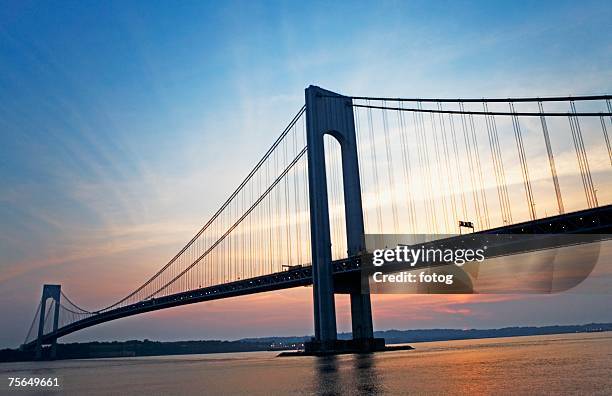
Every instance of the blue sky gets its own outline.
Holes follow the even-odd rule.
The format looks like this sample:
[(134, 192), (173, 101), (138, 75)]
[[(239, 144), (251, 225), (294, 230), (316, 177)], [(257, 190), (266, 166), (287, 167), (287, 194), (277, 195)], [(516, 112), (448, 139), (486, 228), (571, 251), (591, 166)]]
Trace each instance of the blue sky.
[[(612, 6), (610, 2), (535, 1), (531, 2), (141, 2), (43, 2), (5, 1), (0, 9), (0, 299), (0, 312), (15, 319), (0, 335), (0, 344), (16, 344), (27, 327), (43, 282), (59, 281), (87, 306), (101, 306), (130, 289), (172, 256), (227, 196), (303, 103), (303, 89), (313, 83), (341, 93), (393, 96), (462, 97), (609, 93), (612, 89)], [(309, 316), (304, 313), (296, 328), (257, 327), (261, 334), (309, 333)], [(220, 324), (211, 327), (211, 337), (253, 335)], [(107, 327), (106, 337), (130, 336), (119, 327)], [(455, 324), (441, 315), (422, 326)], [(593, 320), (603, 319), (603, 303), (591, 309)], [(207, 308), (177, 310), (179, 316)], [(493, 323), (485, 320), (472, 322), (476, 327)], [(178, 328), (173, 337), (189, 336)], [(231, 306), (218, 305), (221, 312), (231, 311)], [(533, 309), (531, 319), (537, 323), (538, 311)]]

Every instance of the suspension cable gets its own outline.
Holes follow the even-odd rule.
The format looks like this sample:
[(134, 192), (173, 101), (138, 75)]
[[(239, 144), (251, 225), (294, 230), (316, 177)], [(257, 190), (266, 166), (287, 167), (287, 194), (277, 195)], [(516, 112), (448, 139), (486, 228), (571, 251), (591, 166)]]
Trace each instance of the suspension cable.
[(395, 235), (399, 233), (398, 213), (397, 208), (395, 196), (395, 182), (393, 161), (391, 149), (391, 140), (390, 140), (388, 123), (387, 110), (382, 110), (383, 131), (385, 144), (387, 163), (387, 173), (388, 181), (391, 197), (391, 202), (393, 221), (394, 231)]
[(338, 99), (345, 99), (349, 98), (355, 100), (387, 101), (412, 102), (430, 102), (453, 103), (467, 103), (472, 102), (479, 103), (484, 101), (492, 103), (496, 102), (500, 103), (519, 102), (549, 102), (562, 101), (566, 102), (572, 100), (587, 101), (608, 100), (612, 99), (612, 95), (592, 95), (570, 96), (533, 97), (498, 98), (402, 98), (380, 97), (354, 96), (342, 96), (320, 95), (323, 97), (328, 97)]
[(255, 202), (251, 206), (236, 222), (229, 227), (225, 233), (218, 238), (216, 242), (203, 253), (200, 257), (178, 274), (168, 283), (160, 289), (146, 297), (145, 300), (149, 299), (172, 284), (205, 257), (218, 245), (223, 242), (228, 235), (245, 219), (274, 188), (292, 168), (306, 152), (308, 148), (304, 147), (296, 157), (275, 180)]
[(464, 104), (460, 102), (459, 105), (461, 112), (461, 122), (468, 163), (470, 180), (475, 211), (478, 222), (477, 222), (479, 229), (484, 229), (484, 223), (480, 206), (480, 198), (477, 189), (475, 178), (476, 176), (474, 166), (474, 155), (472, 149), (472, 144), (468, 130), (468, 122), (466, 118), (466, 114), (464, 108)]
[(536, 216), (535, 205), (528, 168), (520, 125), (517, 113), (515, 111), (513, 102), (509, 104), (512, 115), (513, 113), (512, 120), (513, 128), (522, 171), (525, 190), (529, 213), (531, 220), (536, 220)]
[(456, 131), (453, 114), (449, 114), (450, 125), (455, 164), (456, 171), (457, 181), (461, 194), (460, 196), (461, 200), (462, 217), (466, 220), (467, 214), (467, 207), (463, 180), (463, 172), (461, 172), (461, 163), (459, 157), (458, 144)]
[(590, 208), (598, 206), (596, 195), (592, 179), (585, 147), (579, 122), (576, 110), (575, 104), (572, 100), (570, 103), (571, 115), (569, 116), (570, 126), (572, 132), (572, 136), (580, 169), (587, 202), (587, 204)]
[(60, 290), (60, 293), (63, 298), (64, 299), (75, 308), (83, 312), (84, 313), (94, 313), (94, 312), (86, 310), (80, 307), (73, 302), (71, 300), (64, 292)]
[[(558, 206), (559, 214), (564, 214), (564, 207), (555, 164), (554, 157), (550, 141), (549, 133), (546, 121), (545, 116), (541, 116), (540, 119), (546, 147), (549, 163), (550, 168)], [(538, 102), (538, 107), (541, 113), (544, 113), (542, 102)]]
[(36, 324), (36, 319), (39, 318), (40, 313), (41, 309), (42, 301), (40, 301), (37, 308), (33, 319), (25, 338), (24, 344), (26, 344), (30, 338), (31, 335), (34, 328), (35, 322)]
[[(452, 179), (452, 168), (450, 162), (451, 155), (450, 150), (448, 146), (448, 140), (445, 122), (444, 120), (444, 116), (441, 112), (439, 115), (439, 120), (441, 128), (443, 151), (445, 162), (446, 169), (447, 173), (447, 184), (449, 188), (448, 193), (450, 197), (452, 214), (453, 216), (453, 224), (456, 224), (459, 220), (459, 217), (455, 193), (456, 186)], [(437, 104), (439, 110), (442, 110), (442, 105), (439, 101)], [(450, 230), (453, 234), (454, 229), (454, 226)]]
[[(610, 163), (612, 166), (612, 150), (611, 145), (606, 126), (606, 124), (604, 116), (600, 116), (600, 121), (604, 138), (608, 152)], [(612, 106), (610, 102), (610, 100), (606, 100), (607, 107), (609, 112), (612, 113)], [(610, 119), (612, 123), (612, 116), (610, 116)]]
[[(413, 199), (413, 193), (412, 189), (413, 185), (412, 181), (412, 168), (410, 158), (407, 132), (406, 131), (406, 125), (403, 112), (399, 111), (398, 114), (398, 119), (402, 152), (402, 160), (406, 190), (406, 198), (410, 223), (411, 233), (416, 234), (417, 225), (415, 205)], [(398, 106), (402, 106), (401, 101)]]
[[(384, 110), (392, 110), (412, 112), (423, 113), (440, 113), (451, 114), (474, 115), (489, 115), (512, 116), (534, 116), (538, 117), (543, 116), (561, 116), (566, 117), (571, 115), (574, 116), (612, 116), (612, 112), (583, 112), (579, 113), (561, 112), (548, 112), (544, 113), (534, 112), (513, 112), (490, 111), (491, 112), (479, 111), (453, 110), (425, 109), (421, 108), (390, 107), (386, 106), (381, 106), (362, 104), (354, 104), (347, 104), (348, 106)], [(511, 101), (507, 103), (515, 103)]]
[(305, 111), (306, 107), (304, 104), (289, 124), (260, 160), (239, 185), (236, 189), (208, 221), (184, 247), (165, 265), (143, 284), (134, 291), (122, 299), (113, 304), (102, 309), (99, 311), (106, 311), (124, 302), (138, 293), (142, 290), (160, 275), (166, 269), (178, 259), (203, 233), (219, 216), (235, 197), (251, 179), (256, 172), (260, 169), (263, 164), (270, 156), (277, 146), (281, 143), (284, 138), (290, 131), (293, 126)]
[[(434, 114), (430, 112), (431, 119), (433, 143), (435, 158), (439, 159), (436, 162), (436, 171), (439, 182), (443, 181), (443, 171), (442, 167), (440, 163), (441, 161), (439, 145), (438, 140), (438, 134), (436, 126)], [(447, 204), (446, 200), (445, 191), (438, 190), (442, 203), (442, 214), (445, 230), (444, 232), (449, 232), (449, 228), (447, 212)]]
[[(491, 154), (497, 186), (498, 197), (502, 214), (502, 220), (504, 224), (512, 222), (511, 208), (508, 194), (502, 155), (497, 130), (495, 118), (494, 116), (485, 116), (485, 120), (487, 125), (487, 129)], [(488, 112), (488, 104), (483, 101), (483, 108)]]
[(368, 109), (367, 116), (369, 135), (371, 146), (371, 152), (373, 160), (371, 164), (373, 171), (374, 181), (376, 193), (377, 201), (376, 211), (377, 215), (378, 232), (381, 233), (383, 232), (383, 228), (381, 208), (380, 187), (379, 177), (378, 173), (377, 164), (378, 163), (377, 159), (375, 139), (373, 127), (372, 115), (371, 108)]

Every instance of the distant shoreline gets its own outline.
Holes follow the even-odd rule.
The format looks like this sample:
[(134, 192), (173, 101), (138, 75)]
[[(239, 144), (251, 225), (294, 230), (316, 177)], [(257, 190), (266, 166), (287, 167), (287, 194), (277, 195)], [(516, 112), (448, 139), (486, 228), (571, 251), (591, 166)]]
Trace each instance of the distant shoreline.
[[(210, 340), (165, 342), (145, 340), (57, 344), (57, 360), (76, 359), (128, 357), (162, 356), (267, 351), (295, 350), (303, 348), (303, 342), (309, 340), (311, 336), (301, 336), (297, 337), (272, 337), (250, 338), (233, 341)], [(374, 336), (385, 338), (387, 345), (443, 341), (449, 341), (560, 334), (591, 333), (612, 331), (612, 323), (591, 323), (580, 325), (565, 325), (530, 327), (510, 327), (495, 329), (472, 329), (466, 330), (452, 329), (394, 330), (376, 331)], [(34, 360), (34, 352), (15, 349), (2, 349), (0, 353), (0, 362), (14, 362)], [(351, 337), (350, 333), (340, 333), (337, 338), (346, 339)]]
[[(463, 341), (476, 340), (498, 339), (505, 338), (511, 338), (532, 337), (536, 336), (559, 335), (587, 334), (592, 334), (605, 333), (612, 332), (612, 329), (608, 330), (587, 331), (579, 332), (562, 332), (556, 333), (534, 334), (517, 335), (509, 336), (504, 335), (484, 337), (474, 338), (448, 339), (444, 340), (428, 341), (416, 341), (410, 343), (412, 344), (417, 344), (433, 342)], [(387, 344), (390, 345), (397, 345), (395, 344)]]

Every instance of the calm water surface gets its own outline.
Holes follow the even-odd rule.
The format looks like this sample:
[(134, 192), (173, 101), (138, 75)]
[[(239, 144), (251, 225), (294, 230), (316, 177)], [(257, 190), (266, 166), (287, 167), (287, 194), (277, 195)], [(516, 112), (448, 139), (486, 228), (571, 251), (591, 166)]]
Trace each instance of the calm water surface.
[[(88, 395), (246, 394), (449, 394), (612, 394), (612, 333), (577, 334), (421, 343), (412, 344), (417, 350), (379, 353), (371, 355), (346, 355), (326, 358), (306, 357), (276, 357), (276, 353), (271, 352), (84, 360), (0, 364), (0, 373), (4, 382), (8, 376), (60, 376), (62, 384), (61, 394)], [(10, 394), (33, 394), (29, 392), (18, 391)]]

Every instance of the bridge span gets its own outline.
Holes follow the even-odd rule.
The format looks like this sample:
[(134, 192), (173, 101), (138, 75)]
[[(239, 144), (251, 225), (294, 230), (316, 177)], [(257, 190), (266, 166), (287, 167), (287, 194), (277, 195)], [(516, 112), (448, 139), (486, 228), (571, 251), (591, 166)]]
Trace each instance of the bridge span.
[[(487, 99), (438, 99), (358, 97), (344, 96), (312, 86), (306, 89), (306, 103), (244, 180), (196, 235), (164, 266), (136, 290), (110, 306), (96, 310), (82, 309), (63, 293), (59, 285), (45, 285), (41, 301), (22, 348), (36, 348), (39, 356), (44, 345), (55, 345), (58, 338), (95, 325), (138, 314), (193, 303), (302, 286), (313, 285), (315, 338), (307, 347), (315, 353), (329, 353), (344, 347), (336, 338), (334, 293), (350, 294), (354, 346), (363, 351), (377, 349), (381, 342), (374, 340), (370, 296), (362, 287), (360, 274), (365, 257), (364, 234), (455, 234), (467, 223), (479, 234), (611, 234), (612, 218), (612, 151), (607, 129), (612, 127), (612, 96)], [(575, 153), (576, 171), (569, 171), (555, 162), (555, 149)], [(540, 152), (532, 148), (535, 143), (541, 144)], [(546, 154), (532, 159), (533, 152)]]
[[(312, 266), (306, 265), (271, 274), (203, 288), (152, 299), (100, 313), (93, 313), (88, 317), (72, 323), (42, 337), (41, 343), (50, 344), (59, 338), (80, 330), (106, 322), (143, 313), (184, 305), (251, 294), (312, 285)], [(558, 233), (584, 234), (612, 234), (612, 205), (605, 206), (517, 224), (479, 232), (475, 234), (511, 234), (524, 235)], [(332, 262), (334, 281), (334, 292), (339, 293), (350, 293), (352, 288), (359, 284), (363, 257), (357, 256)], [(36, 347), (37, 339), (22, 346), (26, 349)]]

